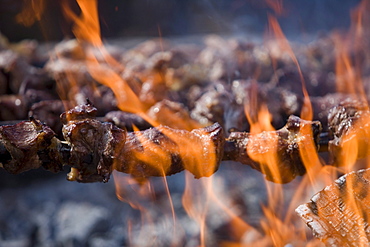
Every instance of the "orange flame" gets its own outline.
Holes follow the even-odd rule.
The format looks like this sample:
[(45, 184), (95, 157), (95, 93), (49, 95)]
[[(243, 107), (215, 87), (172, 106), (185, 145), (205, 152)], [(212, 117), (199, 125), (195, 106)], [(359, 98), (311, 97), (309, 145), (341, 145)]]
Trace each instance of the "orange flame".
[(16, 16), (16, 20), (17, 22), (22, 24), (27, 27), (32, 26), (36, 21), (40, 21), (42, 17), (43, 13), (45, 9), (45, 0), (24, 0), (24, 5), (22, 11), (18, 14)]
[[(308, 126), (303, 126), (299, 132), (302, 139), (299, 143), (300, 155), (309, 174), (300, 181), (292, 181), (296, 187), (294, 196), (284, 195), (284, 185), (266, 182), (269, 202), (262, 207), (266, 217), (261, 222), (264, 236), (242, 219), (232, 207), (227, 194), (218, 191), (213, 177), (194, 180), (190, 174), (186, 172), (186, 186), (182, 199), (183, 206), (189, 216), (195, 220), (199, 227), (200, 237), (200, 246), (206, 246), (207, 228), (207, 217), (211, 212), (225, 214), (231, 226), (231, 231), (238, 243), (222, 242), (221, 246), (283, 246), (289, 243), (300, 245), (307, 240), (305, 228), (299, 226), (293, 214), (294, 208), (311, 194), (334, 179), (338, 172), (338, 168), (322, 167), (312, 138), (312, 129)], [(66, 3), (62, 1), (64, 14), (75, 23), (73, 30), (75, 36), (83, 50), (84, 61), (91, 76), (98, 82), (111, 88), (115, 94), (120, 110), (137, 113), (153, 125), (158, 125), (145, 114), (146, 107), (137, 96), (120, 74), (125, 68), (113, 59), (105, 49), (100, 34), (100, 26), (96, 0), (76, 0), (81, 10), (80, 16), (74, 13)], [(177, 226), (174, 208), (166, 178), (171, 165), (171, 152), (178, 152), (185, 168), (197, 177), (211, 176), (217, 168), (217, 160), (213, 152), (215, 148), (211, 140), (203, 139), (199, 140), (190, 135), (163, 127), (157, 127), (173, 144), (162, 147), (149, 141), (141, 132), (137, 131), (135, 135), (144, 149), (140, 151), (133, 151), (136, 159), (148, 165), (163, 177), (162, 184), (165, 188), (168, 198), (168, 205), (163, 209), (163, 213), (171, 222), (174, 234), (173, 246), (178, 244), (175, 239)], [(366, 12), (370, 7), (369, 1), (363, 0), (353, 15), (352, 38), (343, 39), (340, 35), (335, 36), (336, 54), (336, 71), (338, 92), (357, 94), (361, 100), (365, 100), (360, 63), (350, 57), (350, 52), (365, 50), (364, 40)], [(280, 161), (277, 154), (278, 137), (271, 124), (271, 116), (266, 105), (261, 105), (254, 93), (250, 104), (244, 108), (251, 127), (251, 139), (246, 148), (250, 157), (261, 165), (263, 172), (272, 174), (278, 183), (282, 176), (278, 166)], [(129, 203), (132, 207), (141, 211), (142, 224), (151, 224), (154, 218), (149, 209), (155, 200), (155, 190), (153, 181), (140, 180), (115, 172), (114, 175), (117, 197), (121, 200)], [(354, 127), (348, 135), (343, 138), (340, 163), (344, 166), (344, 172), (354, 169), (362, 155), (369, 152), (370, 146), (367, 142), (370, 137), (369, 118), (363, 117)], [(304, 102), (300, 118), (312, 120), (312, 108), (299, 62), (275, 17), (269, 14), (268, 19), (270, 29), (281, 51), (288, 55), (297, 68), (301, 79)], [(31, 7), (19, 14), (16, 19), (25, 25), (30, 25), (41, 18), (45, 2), (33, 0), (27, 2)], [(278, 16), (283, 14), (283, 0), (265, 0)], [(355, 203), (354, 194), (346, 198), (348, 207), (359, 216), (359, 225), (363, 216)], [(67, 73), (67, 79), (74, 89), (78, 85), (78, 79)], [(355, 193), (361, 188), (356, 188), (353, 181), (348, 181), (348, 190)], [(159, 73), (148, 76), (155, 81), (161, 81)], [(242, 242), (245, 234), (253, 234), (252, 239)], [(260, 152), (249, 152), (256, 147), (252, 145), (258, 145)], [(293, 198), (285, 210), (286, 198)], [(314, 240), (305, 246), (320, 245)], [(365, 229), (359, 229), (362, 236), (366, 236)], [(258, 134), (262, 137), (255, 141), (253, 136)], [(95, 52), (99, 52), (103, 59), (97, 57)], [(145, 232), (141, 232), (139, 236), (145, 238)], [(198, 155), (207, 149), (206, 155)], [(166, 213), (169, 206), (171, 214)], [(130, 230), (133, 223), (128, 224)], [(353, 40), (355, 45), (350, 45)], [(200, 137), (203, 133), (197, 133)]]
[[(343, 93), (349, 93), (357, 96), (359, 100), (365, 103), (366, 101), (366, 95), (364, 89), (361, 75), (362, 75), (361, 59), (366, 59), (368, 49), (368, 45), (365, 44), (368, 37), (365, 36), (364, 20), (366, 20), (366, 11), (370, 9), (370, 5), (368, 1), (365, 0), (360, 3), (356, 9), (352, 11), (352, 22), (350, 30), (345, 36), (337, 33), (334, 36), (336, 56), (336, 67), (335, 67), (337, 91)], [(360, 58), (364, 56), (366, 58)]]
[(312, 106), (309, 97), (306, 87), (304, 78), (298, 60), (295, 55), (293, 50), (290, 45), (281, 28), (277, 20), (274, 16), (270, 15), (268, 15), (269, 26), (272, 34), (276, 41), (279, 46), (280, 50), (287, 54), (289, 56), (296, 66), (299, 73), (300, 78), (302, 86), (302, 90), (304, 97), (304, 103), (302, 107), (301, 116), (302, 119), (308, 120), (312, 120), (313, 114)]
[[(67, 17), (74, 21), (73, 32), (80, 44), (87, 43), (86, 50), (86, 54), (87, 58), (86, 62), (89, 72), (94, 79), (100, 83), (105, 85), (111, 88), (115, 95), (117, 100), (117, 104), (120, 109), (124, 111), (137, 113), (150, 123), (156, 124), (144, 114), (144, 109), (142, 103), (124, 79), (117, 73), (124, 68), (105, 50), (100, 34), (100, 27), (97, 6), (97, 1), (83, 0), (76, 0), (81, 9), (81, 16), (77, 16), (70, 8), (66, 2), (62, 2), (63, 11)], [(104, 61), (101, 63), (95, 55), (97, 51), (102, 55)]]
[(274, 11), (276, 15), (280, 16), (284, 13), (283, 0), (265, 0), (268, 6)]
[(71, 10), (66, 1), (62, 2), (62, 9), (65, 15), (74, 22), (73, 32), (78, 40), (87, 42), (95, 46), (101, 46), (102, 42), (100, 34), (100, 26), (99, 22), (97, 4), (97, 0), (76, 0), (81, 10), (81, 16), (78, 16)]

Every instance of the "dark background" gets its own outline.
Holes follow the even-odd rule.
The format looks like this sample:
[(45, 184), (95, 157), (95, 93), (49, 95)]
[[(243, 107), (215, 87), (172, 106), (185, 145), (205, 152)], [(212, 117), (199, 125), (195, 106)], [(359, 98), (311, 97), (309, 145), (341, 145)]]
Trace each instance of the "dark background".
[[(263, 0), (123, 0), (100, 0), (99, 5), (99, 11), (102, 35), (104, 38), (147, 37), (158, 37), (160, 28), (161, 36), (173, 36), (208, 33), (239, 34), (262, 34), (266, 28), (267, 14), (273, 12)], [(358, 0), (284, 0), (283, 4), (285, 12), (283, 16), (279, 17), (279, 21), (285, 33), (289, 35), (300, 33), (300, 34), (331, 30), (335, 28), (347, 28), (350, 23), (350, 10), (361, 1)], [(74, 4), (74, 0), (46, 0), (48, 5), (41, 21), (29, 27), (25, 27), (15, 22), (15, 15), (21, 11), (23, 0), (0, 0), (0, 31), (13, 42), (28, 38), (37, 39), (41, 41), (59, 40), (66, 36), (71, 36), (71, 23), (65, 20), (60, 9), (60, 1), (69, 1)]]

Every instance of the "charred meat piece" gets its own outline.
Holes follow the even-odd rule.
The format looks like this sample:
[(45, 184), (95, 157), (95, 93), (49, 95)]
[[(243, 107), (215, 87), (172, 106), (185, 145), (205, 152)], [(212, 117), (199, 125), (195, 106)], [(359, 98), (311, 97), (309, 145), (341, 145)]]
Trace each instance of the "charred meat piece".
[(114, 124), (118, 127), (124, 129), (128, 131), (133, 131), (134, 127), (140, 130), (144, 130), (149, 128), (152, 127), (150, 124), (138, 115), (133, 113), (126, 112), (120, 111), (111, 111), (106, 114), (104, 118), (105, 121), (110, 122)]
[(224, 141), (223, 130), (218, 123), (205, 128), (196, 129), (192, 131), (178, 130), (163, 126), (161, 126), (138, 132), (129, 132), (127, 136), (126, 142), (119, 154), (114, 167), (116, 170), (130, 174), (138, 178), (144, 178), (152, 176), (168, 176), (182, 171), (185, 169), (191, 172), (197, 178), (210, 176), (217, 171), (220, 162), (222, 158)]
[[(287, 124), (282, 128), (276, 131), (265, 131), (258, 134), (250, 134), (246, 132), (234, 132), (226, 139), (224, 155), (224, 160), (232, 160), (247, 164), (253, 168), (260, 171), (265, 174), (267, 179), (271, 181), (283, 183), (289, 182), (297, 176), (305, 174), (306, 169), (301, 158), (300, 151), (301, 145), (310, 145), (310, 142), (314, 141), (315, 145), (318, 146), (319, 136), (321, 129), (321, 124), (317, 121), (309, 121), (303, 120), (295, 116), (291, 116), (288, 120)], [(276, 155), (276, 160), (271, 162), (267, 161)], [(313, 134), (306, 134), (311, 132)]]
[(92, 182), (99, 181), (108, 182), (111, 173), (113, 161), (117, 150), (121, 149), (125, 142), (126, 132), (110, 123), (102, 123), (94, 118), (97, 112), (97, 109), (88, 103), (89, 104), (78, 106), (62, 114), (61, 117), (63, 124), (63, 133), (65, 140), (70, 144), (70, 157), (68, 163), (73, 167), (68, 178), (70, 180), (76, 180), (79, 182)]
[(350, 173), (336, 180), (335, 183), (327, 187), (312, 197), (310, 202), (299, 206), (296, 210), (297, 213), (313, 232), (314, 236), (318, 238), (328, 246), (342, 246), (346, 247), (355, 246), (368, 246), (370, 239), (369, 223), (370, 215), (370, 198), (369, 194), (370, 186), (370, 169), (366, 169)]
[(50, 171), (57, 172), (61, 171), (63, 160), (62, 153), (60, 152), (61, 146), (59, 139), (55, 138), (55, 134), (49, 127), (34, 119), (29, 120), (31, 121), (23, 121), (15, 125), (4, 126), (0, 126), (0, 145), (2, 148), (1, 162), (4, 169), (13, 174), (17, 174), (28, 170), (37, 168), (41, 166)]
[[(313, 112), (314, 114), (313, 119), (321, 122), (323, 128), (323, 132), (328, 132), (330, 127), (329, 128), (328, 121), (328, 116), (340, 103), (350, 99), (352, 98), (350, 95), (338, 93), (334, 93), (332, 94), (328, 94), (322, 97), (310, 97), (311, 105), (312, 103)], [(339, 123), (332, 123), (330, 128), (337, 128)]]
[(70, 108), (72, 106), (69, 102), (65, 101), (57, 100), (53, 100), (49, 101), (43, 101), (32, 105), (28, 114), (31, 118), (31, 116), (43, 122), (51, 128), (57, 134), (59, 138), (62, 138), (62, 129), (63, 125), (60, 120), (60, 115), (64, 112), (66, 107)]
[(369, 139), (370, 131), (369, 120), (370, 122), (370, 112), (366, 103), (364, 103), (351, 99), (349, 99), (341, 103), (337, 106), (331, 109), (328, 116), (328, 126), (333, 138), (329, 143), (329, 150), (332, 156), (334, 163), (339, 166), (346, 165), (345, 159), (348, 155), (348, 153), (344, 151), (351, 147), (358, 146), (358, 151), (354, 158), (362, 158), (368, 155), (370, 147)]
[(351, 99), (343, 101), (339, 104), (331, 109), (328, 115), (328, 121), (329, 129), (334, 137), (340, 138), (344, 135), (352, 128), (355, 121), (361, 118), (361, 115), (365, 113), (368, 109), (366, 103)]

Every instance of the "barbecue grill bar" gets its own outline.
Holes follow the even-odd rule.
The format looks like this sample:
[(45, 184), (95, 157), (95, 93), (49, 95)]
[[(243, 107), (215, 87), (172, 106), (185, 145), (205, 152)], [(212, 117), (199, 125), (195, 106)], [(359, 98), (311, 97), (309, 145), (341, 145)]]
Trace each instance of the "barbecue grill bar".
[[(253, 135), (245, 132), (234, 132), (225, 140), (222, 126), (216, 123), (210, 126), (190, 131), (178, 130), (164, 126), (160, 126), (141, 131), (128, 132), (117, 127), (110, 123), (98, 121), (95, 117), (97, 109), (88, 103), (74, 108), (62, 114), (63, 134), (66, 141), (59, 140), (48, 126), (35, 119), (18, 123), (14, 125), (0, 126), (0, 161), (4, 169), (13, 174), (19, 173), (42, 166), (47, 170), (58, 173), (66, 164), (72, 168), (68, 176), (68, 180), (75, 180), (81, 182), (93, 182), (100, 181), (107, 182), (113, 169), (130, 174), (135, 177), (140, 178), (155, 176), (167, 176), (186, 170), (190, 171), (196, 178), (212, 175), (217, 170), (221, 160), (232, 160), (246, 164), (266, 174), (267, 179), (277, 182), (288, 182), (299, 175), (303, 175), (306, 171), (299, 153), (300, 144), (306, 141), (314, 141), (318, 151), (320, 142), (321, 124), (317, 121), (305, 121), (295, 116), (291, 116), (284, 127), (275, 131), (268, 131)], [(270, 151), (277, 152), (279, 163), (278, 167), (280, 174), (284, 174), (281, 178), (277, 178), (265, 168), (265, 164), (255, 160), (254, 156), (266, 152), (264, 143), (277, 143)], [(310, 127), (312, 135), (302, 136), (300, 128)]]

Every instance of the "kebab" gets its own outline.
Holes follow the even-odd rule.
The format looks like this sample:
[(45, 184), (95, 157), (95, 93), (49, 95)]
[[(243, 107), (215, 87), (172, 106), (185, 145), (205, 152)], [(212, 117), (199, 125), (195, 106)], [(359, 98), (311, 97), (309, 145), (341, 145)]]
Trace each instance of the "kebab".
[[(140, 131), (128, 132), (108, 122), (101, 122), (95, 119), (97, 110), (89, 103), (78, 106), (62, 114), (64, 141), (59, 140), (48, 126), (33, 118), (28, 121), (23, 121), (17, 124), (0, 127), (1, 139), (1, 162), (4, 169), (14, 174), (37, 168), (41, 166), (50, 171), (59, 172), (65, 164), (72, 167), (67, 179), (82, 182), (107, 181), (113, 169), (130, 174), (138, 178), (144, 178), (154, 176), (167, 176), (180, 172), (185, 169), (189, 171), (197, 178), (211, 175), (216, 172), (222, 160), (233, 160), (249, 165), (258, 170), (262, 171), (260, 164), (250, 157), (251, 153), (259, 152), (258, 144), (263, 140), (268, 141), (277, 138), (277, 143), (281, 174), (289, 173), (281, 182), (287, 182), (305, 172), (304, 166), (299, 157), (299, 143), (307, 139), (314, 140), (317, 146), (321, 127), (320, 122), (302, 120), (297, 117), (291, 117), (285, 127), (279, 130), (253, 135), (243, 132), (235, 132), (225, 140), (223, 128), (217, 123), (207, 127), (195, 129), (191, 131), (174, 129), (166, 126), (160, 126)], [(304, 126), (312, 128), (312, 136), (300, 137), (299, 129)], [(267, 174), (268, 179), (275, 181), (275, 178)], [(245, 150), (248, 146), (252, 148), (249, 153)]]

